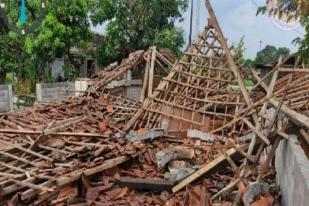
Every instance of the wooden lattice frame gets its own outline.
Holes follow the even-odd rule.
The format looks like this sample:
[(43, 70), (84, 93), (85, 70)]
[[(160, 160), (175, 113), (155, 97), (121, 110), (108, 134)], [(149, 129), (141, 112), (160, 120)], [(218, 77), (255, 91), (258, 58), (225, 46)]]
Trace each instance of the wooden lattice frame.
[(161, 81), (155, 93), (146, 100), (142, 109), (138, 113), (130, 122), (127, 129), (150, 128), (164, 128), (173, 134), (179, 134), (184, 132), (188, 129), (198, 129), (202, 131), (208, 132), (228, 122), (235, 117), (238, 110), (244, 103), (240, 93), (232, 90), (231, 84), (236, 79), (233, 72), (229, 67), (227, 56), (222, 46), (215, 28), (210, 24), (191, 46), (179, 62), (172, 69), (171, 73)]

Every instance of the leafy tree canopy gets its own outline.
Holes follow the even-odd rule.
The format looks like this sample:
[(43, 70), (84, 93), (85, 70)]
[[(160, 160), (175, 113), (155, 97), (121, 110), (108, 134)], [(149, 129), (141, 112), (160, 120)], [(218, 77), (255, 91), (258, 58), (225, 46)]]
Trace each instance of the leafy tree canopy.
[[(152, 45), (168, 48), (179, 54), (182, 46), (184, 42), (181, 30), (174, 25), (176, 21), (182, 20), (182, 11), (187, 8), (187, 0), (76, 0), (72, 1), (56, 0), (45, 0), (46, 9), (43, 17), (38, 24), (37, 20), (41, 15), (41, 0), (27, 0), (27, 21), (26, 28), (35, 28), (32, 33), (25, 36), (15, 31), (9, 31), (6, 20), (0, 17), (0, 82), (7, 72), (13, 71), (20, 80), (25, 79), (31, 80), (34, 86), (38, 80), (49, 77), (50, 71), (50, 64), (57, 57), (65, 57), (66, 65), (73, 65), (75, 62), (70, 58), (69, 51), (72, 47), (78, 48), (86, 54), (91, 46), (92, 34), (90, 30), (91, 20), (95, 25), (103, 23), (107, 24), (105, 41), (100, 46), (97, 50), (98, 60), (104, 65), (116, 60), (120, 60), (131, 52), (137, 49), (145, 49)], [(4, 0), (8, 8), (8, 14), (12, 22), (16, 22), (17, 27), (22, 27), (18, 24), (19, 10), (19, 1)]]
[(277, 49), (275, 46), (267, 45), (265, 48), (258, 52), (256, 57), (255, 60), (255, 64), (264, 64), (271, 63), (277, 61), (280, 56), (284, 57), (288, 55), (289, 55), (290, 51), (289, 49), (285, 47), (279, 48)]
[(178, 20), (182, 20), (182, 16), (181, 12), (187, 8), (187, 0), (133, 0), (129, 1), (125, 0), (98, 0), (93, 8), (91, 17), (94, 23), (97, 24), (107, 23), (105, 40), (98, 49), (99, 64), (106, 65), (111, 62), (121, 60), (131, 52), (138, 49), (145, 49), (152, 45), (168, 48), (177, 54), (180, 54), (180, 49), (184, 42), (182, 32), (179, 28), (175, 27), (175, 22)]
[[(279, 4), (279, 8), (269, 11), (267, 10), (267, 6), (260, 7), (257, 11), (257, 15), (261, 13), (263, 13), (263, 14), (267, 12), (271, 15), (279, 17), (283, 15), (287, 15), (288, 19), (286, 20), (291, 20), (296, 18), (299, 19), (302, 25), (305, 29), (305, 33), (304, 36), (299, 37), (295, 39), (292, 43), (299, 46), (298, 55), (302, 58), (304, 62), (309, 63), (309, 1), (307, 0), (278, 0)], [(267, 4), (268, 3), (272, 0), (267, 0)]]
[[(291, 18), (296, 18), (300, 16), (305, 17), (309, 15), (309, 1), (307, 0), (276, 0), (276, 2), (278, 2), (279, 7), (275, 9), (270, 10), (269, 13), (272, 15), (278, 15), (280, 16), (284, 14), (288, 14), (290, 17)], [(267, 10), (267, 6), (265, 6), (258, 8), (257, 13), (257, 14), (261, 13), (265, 13)], [(274, 0), (267, 0), (266, 3), (268, 4), (274, 2)]]
[[(34, 25), (37, 28), (30, 34), (24, 36), (19, 32), (11, 31), (8, 33), (2, 32), (0, 39), (4, 44), (0, 43), (1, 47), (0, 54), (0, 69), (5, 72), (14, 71), (20, 79), (30, 79), (34, 84), (40, 78), (49, 77), (49, 63), (53, 62), (56, 57), (61, 57), (68, 54), (70, 47), (87, 48), (92, 36), (89, 29), (90, 23), (88, 16), (91, 8), (95, 0), (76, 0), (72, 1), (54, 0), (46, 0), (46, 7), (45, 14), (42, 20), (37, 25), (37, 20), (41, 13), (41, 1), (35, 0), (27, 0), (27, 23), (26, 27), (28, 28)], [(19, 6), (14, 4), (19, 1), (7, 1), (8, 8), (8, 13), (12, 22), (18, 22)], [(5, 22), (0, 22), (0, 24), (5, 24)], [(70, 62), (67, 56), (68, 64)]]
[(242, 36), (239, 42), (235, 44), (232, 45), (232, 49), (235, 57), (235, 60), (236, 58), (239, 64), (243, 64), (245, 63), (245, 59), (244, 54), (245, 50), (246, 50), (244, 41), (245, 37), (246, 36)]

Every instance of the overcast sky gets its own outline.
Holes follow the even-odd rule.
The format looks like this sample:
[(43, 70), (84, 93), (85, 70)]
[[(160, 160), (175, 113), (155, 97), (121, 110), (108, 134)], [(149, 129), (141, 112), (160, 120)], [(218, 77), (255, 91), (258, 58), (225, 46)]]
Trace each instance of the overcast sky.
[[(214, 9), (225, 36), (228, 40), (230, 46), (233, 42), (239, 42), (240, 38), (245, 34), (246, 57), (254, 57), (261, 47), (264, 48), (268, 43), (277, 47), (286, 47), (290, 48), (292, 52), (296, 51), (296, 47), (292, 45), (292, 41), (303, 34), (304, 32), (303, 28), (294, 24), (292, 28), (288, 27), (282, 28), (275, 23), (266, 15), (262, 15), (256, 16), (257, 5), (264, 5), (266, 0), (211, 0)], [(198, 5), (200, 9), (200, 22), (199, 30), (202, 31), (206, 24), (208, 16), (206, 8), (204, 4), (204, 0), (195, 0), (195, 9)], [(177, 24), (179, 26), (185, 31), (185, 38), (187, 42), (188, 40), (190, 14), (190, 7), (184, 14), (184, 21)], [(99, 27), (94, 30), (103, 33), (103, 27)]]

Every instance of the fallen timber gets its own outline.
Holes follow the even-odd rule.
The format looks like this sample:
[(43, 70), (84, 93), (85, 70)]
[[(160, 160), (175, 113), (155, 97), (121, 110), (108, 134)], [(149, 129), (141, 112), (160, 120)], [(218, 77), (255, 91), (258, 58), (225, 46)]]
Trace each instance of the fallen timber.
[[(109, 168), (112, 168), (135, 157), (141, 149), (130, 147), (132, 150), (129, 155), (125, 150), (122, 152), (112, 151), (113, 148), (120, 147), (123, 143), (113, 140), (113, 136), (119, 131), (114, 129), (113, 124), (117, 123), (120, 131), (122, 122), (124, 125), (128, 115), (132, 115), (139, 107), (139, 103), (126, 99), (121, 98), (116, 95), (106, 93), (101, 96), (92, 95), (74, 98), (68, 98), (59, 103), (52, 103), (43, 105), (39, 105), (22, 113), (9, 113), (4, 115), (1, 120), (0, 142), (2, 150), (0, 152), (1, 163), (0, 184), (2, 184), (2, 196), (7, 196), (22, 189), (25, 191), (20, 194), (21, 200), (25, 201), (47, 191), (51, 192), (60, 187), (80, 179), (81, 175), (91, 176)], [(94, 163), (89, 162), (86, 166), (83, 162), (83, 153), (91, 158), (91, 154), (95, 158), (105, 153), (106, 158), (96, 159)], [(122, 112), (126, 111), (126, 118), (123, 117), (119, 119), (117, 112)], [(112, 111), (107, 107), (113, 107)], [(77, 160), (81, 162), (73, 162)]]

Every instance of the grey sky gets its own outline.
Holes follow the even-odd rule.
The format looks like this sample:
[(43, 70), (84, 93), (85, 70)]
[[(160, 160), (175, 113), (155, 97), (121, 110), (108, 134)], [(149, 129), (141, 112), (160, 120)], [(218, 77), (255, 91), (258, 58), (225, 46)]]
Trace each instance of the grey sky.
[[(213, 6), (225, 36), (229, 41), (230, 45), (235, 42), (239, 42), (240, 38), (245, 34), (246, 57), (254, 57), (260, 49), (262, 40), (262, 48), (269, 44), (279, 47), (287, 47), (291, 49), (291, 51), (296, 51), (297, 48), (291, 43), (294, 39), (300, 36), (304, 33), (303, 28), (300, 27), (295, 30), (286, 30), (279, 27), (275, 24), (272, 21), (267, 15), (262, 15), (256, 16), (257, 5), (264, 5), (266, 0), (210, 0)], [(200, 24), (199, 28), (201, 32), (206, 24), (208, 16), (206, 8), (204, 4), (204, 0), (194, 0), (196, 6), (200, 6)], [(185, 31), (185, 40), (188, 41), (190, 13), (190, 8), (184, 13), (184, 21), (177, 24), (179, 26)], [(102, 33), (105, 27), (97, 27), (99, 28), (93, 29)]]

